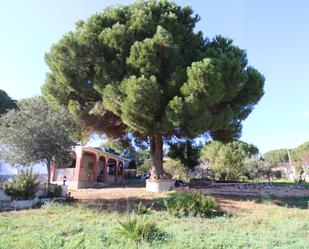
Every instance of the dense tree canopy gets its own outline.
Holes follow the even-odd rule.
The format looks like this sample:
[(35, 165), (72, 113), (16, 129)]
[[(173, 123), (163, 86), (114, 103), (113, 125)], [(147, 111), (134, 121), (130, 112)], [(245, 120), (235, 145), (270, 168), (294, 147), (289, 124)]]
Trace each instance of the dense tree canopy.
[(248, 65), (246, 52), (233, 44), (232, 40), (219, 36), (211, 40), (203, 36), (202, 32), (194, 32), (195, 26), (201, 17), (194, 14), (190, 7), (181, 7), (170, 1), (138, 1), (130, 5), (119, 5), (105, 9), (103, 12), (95, 14), (85, 21), (78, 21), (75, 30), (66, 34), (54, 45), (45, 57), (50, 70), (42, 90), (48, 101), (57, 105), (63, 105), (82, 118), (87, 125), (112, 137), (124, 137), (129, 132), (138, 138), (150, 141), (150, 150), (154, 166), (154, 175), (160, 179), (163, 175), (163, 142), (174, 136), (191, 138), (202, 134), (211, 136), (215, 139), (226, 141), (239, 137), (241, 130), (241, 123), (250, 113), (263, 94), (264, 77), (255, 69)]
[(288, 153), (287, 149), (281, 149), (277, 150), (273, 150), (268, 152), (264, 154), (264, 159), (268, 162), (274, 165), (277, 165), (281, 163), (285, 163), (289, 161), (288, 154)]
[(5, 113), (10, 109), (15, 108), (17, 107), (16, 102), (16, 101), (9, 97), (6, 92), (0, 89), (0, 115)]
[(300, 145), (295, 149), (292, 150), (291, 156), (293, 161), (300, 161), (305, 160), (304, 156), (305, 158), (309, 152), (309, 142), (306, 142)]
[(167, 155), (169, 157), (173, 159), (178, 160), (189, 170), (189, 169), (194, 170), (197, 165), (199, 165), (200, 161), (200, 152), (201, 146), (188, 139), (187, 139), (183, 141), (176, 141), (169, 143), (169, 149)]
[(265, 160), (269, 162), (274, 165), (278, 165), (280, 164), (289, 162), (289, 158), (288, 151), (289, 151), (291, 157), (291, 161), (294, 162), (300, 161), (304, 160), (304, 156), (305, 158), (309, 152), (309, 142), (306, 142), (293, 149), (283, 149), (273, 150), (266, 153), (264, 155)]
[(238, 180), (244, 177), (251, 178), (251, 175), (248, 174), (248, 168), (245, 163), (245, 159), (253, 157), (258, 155), (258, 150), (256, 146), (240, 141), (235, 141), (225, 144), (221, 142), (217, 141), (213, 141), (204, 145), (201, 150), (201, 160), (209, 163), (214, 174), (216, 178), (227, 180)]
[(18, 110), (11, 110), (0, 118), (0, 145), (1, 143), (0, 151), (2, 157), (13, 164), (30, 165), (38, 163), (44, 163), (47, 165), (48, 177), (48, 184), (50, 176), (50, 165), (54, 159), (61, 161), (65, 160), (69, 158), (69, 150), (72, 145), (75, 145), (75, 136), (79, 135), (79, 127), (66, 110), (60, 108), (56, 110), (52, 108), (40, 97), (36, 97), (18, 102)]
[(273, 171), (274, 167), (274, 165), (260, 158), (260, 156), (255, 155), (250, 157), (245, 158), (244, 165), (244, 169), (243, 174), (247, 179), (252, 180), (259, 179), (257, 178), (268, 179), (270, 182), (271, 177), (275, 176), (276, 171)]

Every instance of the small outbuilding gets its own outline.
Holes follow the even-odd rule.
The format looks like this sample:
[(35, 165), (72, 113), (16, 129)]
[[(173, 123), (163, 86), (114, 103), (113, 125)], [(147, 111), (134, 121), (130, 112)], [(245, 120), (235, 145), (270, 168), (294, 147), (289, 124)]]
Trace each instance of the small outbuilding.
[(72, 150), (72, 159), (70, 163), (66, 165), (57, 165), (55, 162), (51, 167), (51, 182), (53, 183), (62, 184), (65, 179), (67, 185), (69, 189), (75, 189), (91, 187), (101, 187), (112, 184), (122, 183), (124, 179), (124, 166), (127, 160), (127, 159), (121, 157), (101, 150), (97, 148), (80, 146), (75, 146)]

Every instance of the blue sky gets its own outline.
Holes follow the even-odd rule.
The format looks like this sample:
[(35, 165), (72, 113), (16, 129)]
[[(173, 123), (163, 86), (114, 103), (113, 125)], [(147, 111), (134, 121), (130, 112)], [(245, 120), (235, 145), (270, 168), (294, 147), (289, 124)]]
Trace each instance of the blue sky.
[[(194, 0), (188, 1), (178, 0), (179, 5), (190, 5), (202, 18), (196, 30), (202, 30), (204, 35), (211, 38), (218, 34), (232, 38), (237, 46), (247, 50), (249, 63), (261, 71), (266, 78), (265, 95), (253, 112), (243, 124), (243, 134), (241, 139), (257, 145), (263, 153), (273, 148), (294, 147), (309, 140), (309, 29), (309, 1), (303, 0), (294, 1), (286, 0), (262, 0), (256, 1), (228, 0), (208, 1)], [(73, 29), (76, 21), (80, 19), (84, 19), (108, 6), (117, 3), (128, 3), (132, 1), (88, 0), (52, 0), (48, 1), (34, 0), (22, 1), (2, 0), (0, 11), (0, 28), (1, 32), (0, 47), (0, 89), (4, 90), (12, 97), (16, 99), (25, 98), (40, 94), (40, 87), (44, 83), (45, 75), (48, 70), (44, 61), (44, 54), (49, 51), (52, 44), (58, 41), (63, 34)]]

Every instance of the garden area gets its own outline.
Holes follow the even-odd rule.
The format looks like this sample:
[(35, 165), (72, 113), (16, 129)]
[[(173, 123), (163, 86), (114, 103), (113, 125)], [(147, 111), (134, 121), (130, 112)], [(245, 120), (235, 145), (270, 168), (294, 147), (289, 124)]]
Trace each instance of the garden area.
[[(198, 207), (209, 212), (205, 216), (201, 213), (187, 212), (183, 210), (176, 212), (178, 206), (170, 201), (169, 206), (164, 200), (176, 193), (150, 193), (140, 188), (125, 188), (120, 194), (118, 189), (92, 190), (88, 192), (82, 189), (72, 194), (80, 199), (65, 204), (49, 203), (38, 209), (23, 210), (18, 212), (14, 211), (0, 214), (0, 249), (15, 248), (21, 249), (26, 248), (125, 248), (273, 248), (308, 248), (309, 242), (309, 198), (276, 199), (268, 198), (257, 199), (228, 197), (216, 197), (214, 203), (212, 198)], [(192, 199), (186, 197), (186, 203), (192, 203)], [(195, 204), (202, 203), (193, 197)]]

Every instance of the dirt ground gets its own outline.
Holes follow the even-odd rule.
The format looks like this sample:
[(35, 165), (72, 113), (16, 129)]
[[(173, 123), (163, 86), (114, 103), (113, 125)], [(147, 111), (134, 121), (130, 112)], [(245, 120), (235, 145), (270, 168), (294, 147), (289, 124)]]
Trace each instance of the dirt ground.
[(130, 199), (134, 198), (147, 199), (151, 200), (153, 199), (165, 197), (167, 195), (164, 193), (152, 193), (145, 190), (145, 188), (139, 187), (112, 187), (110, 188), (102, 188), (96, 189), (92, 188), (75, 190), (70, 191), (72, 196), (77, 199), (82, 200), (92, 200), (103, 199), (112, 200), (121, 199), (125, 199), (129, 198)]
[[(77, 203), (81, 203), (94, 208), (109, 210), (113, 210), (124, 211), (130, 208), (135, 207), (142, 203), (148, 206), (156, 201), (161, 200), (168, 195), (168, 192), (164, 193), (155, 193), (147, 192), (145, 188), (137, 187), (112, 187), (114, 188), (88, 189), (83, 189), (79, 190), (71, 191), (71, 196), (75, 199)], [(245, 212), (249, 209), (251, 210), (258, 209), (258, 204), (259, 200), (253, 199), (232, 197), (230, 196), (215, 196), (219, 205), (221, 210), (225, 212)], [(160, 210), (160, 205), (156, 207)]]
[[(163, 210), (164, 208), (163, 199), (171, 192), (159, 193), (155, 193), (147, 192), (144, 187), (131, 187), (117, 186), (119, 187), (99, 188), (100, 189), (93, 188), (70, 191), (72, 199), (69, 201), (70, 205), (85, 206), (99, 211), (118, 212), (123, 213), (137, 208), (141, 203), (145, 206), (157, 210)], [(309, 197), (303, 198), (286, 199), (262, 198), (227, 196), (222, 196), (215, 195), (219, 207), (218, 211), (226, 213), (240, 213), (245, 215), (249, 215), (253, 212), (263, 212), (263, 209), (261, 205), (267, 205), (270, 203), (281, 206), (293, 207), (304, 209), (308, 209), (309, 201)], [(30, 212), (30, 210), (23, 210), (17, 212), (25, 213)], [(178, 190), (179, 191), (187, 191), (185, 190)]]

